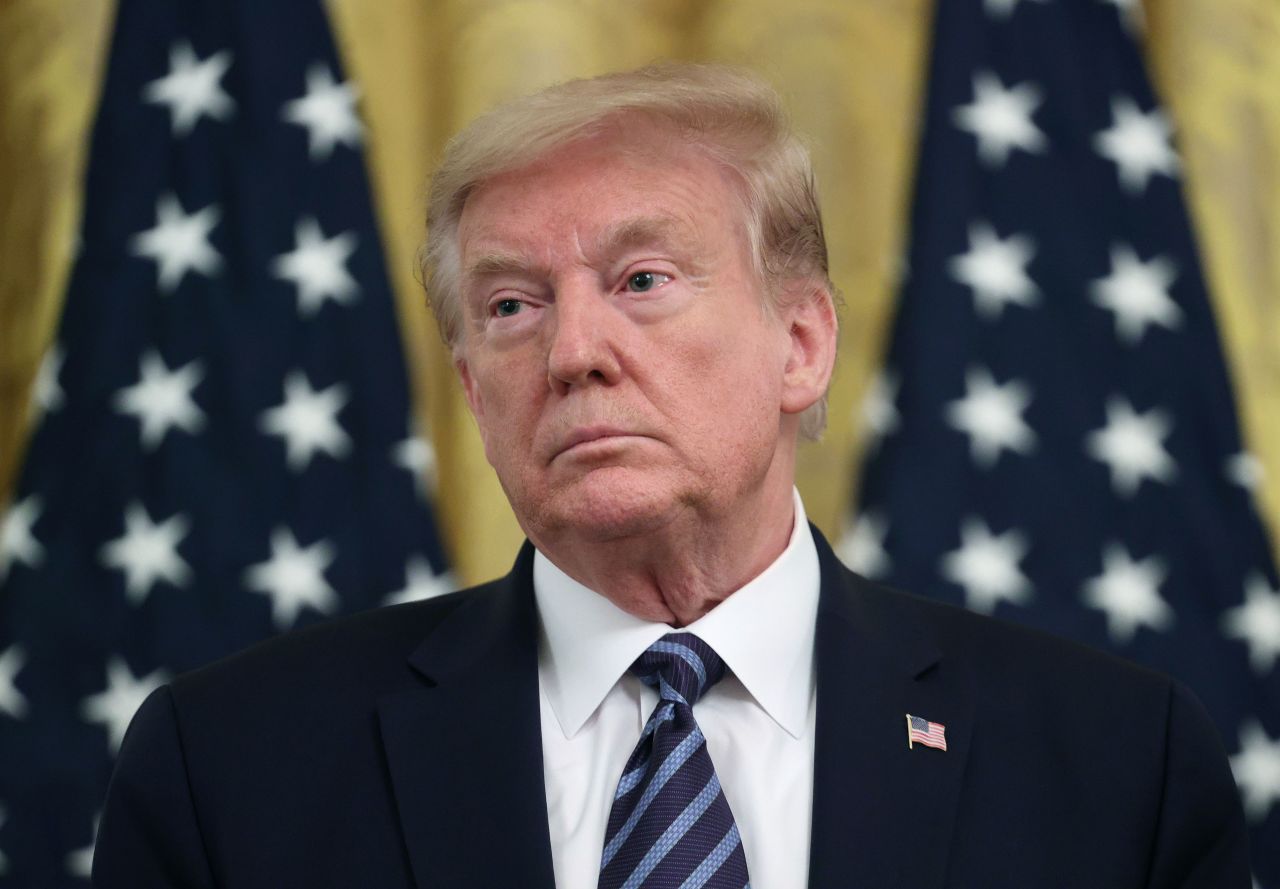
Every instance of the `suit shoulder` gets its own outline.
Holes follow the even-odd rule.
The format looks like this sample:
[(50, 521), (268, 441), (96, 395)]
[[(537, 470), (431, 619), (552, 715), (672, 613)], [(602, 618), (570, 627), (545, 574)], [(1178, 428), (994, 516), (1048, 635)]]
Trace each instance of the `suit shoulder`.
[(934, 640), (948, 661), (959, 661), (983, 687), (1027, 691), (1107, 685), (1128, 696), (1137, 693), (1167, 702), (1177, 683), (1171, 677), (1099, 649), (1042, 630), (974, 612), (958, 606), (884, 586), (855, 576), (856, 594), (875, 601), (877, 609), (899, 614), (903, 619), (917, 623)]
[(426, 600), (376, 608), (320, 622), (255, 644), (239, 652), (177, 677), (171, 684), (175, 697), (180, 700), (227, 688), (270, 688), (282, 684), (296, 687), (304, 676), (312, 687), (351, 685), (362, 681), (376, 684), (407, 675), (406, 658), (448, 617), (468, 602), (496, 595), (502, 582), (498, 580)]

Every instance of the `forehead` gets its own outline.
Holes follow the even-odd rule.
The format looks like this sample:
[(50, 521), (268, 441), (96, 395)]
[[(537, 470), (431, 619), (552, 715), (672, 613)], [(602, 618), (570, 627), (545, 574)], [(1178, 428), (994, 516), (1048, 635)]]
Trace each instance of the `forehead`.
[(459, 225), (459, 243), (464, 256), (495, 249), (543, 252), (559, 242), (571, 241), (579, 252), (667, 239), (684, 243), (718, 231), (731, 231), (733, 236), (745, 230), (745, 215), (735, 175), (703, 150), (668, 133), (645, 131), (646, 122), (636, 121), (640, 133), (624, 127), (558, 148), (529, 165), (490, 177), (473, 189), (465, 204)]

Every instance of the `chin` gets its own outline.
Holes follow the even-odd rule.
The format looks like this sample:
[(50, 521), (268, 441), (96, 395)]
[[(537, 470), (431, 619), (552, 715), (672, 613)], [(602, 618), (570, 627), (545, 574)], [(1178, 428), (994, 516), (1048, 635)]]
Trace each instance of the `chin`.
[(599, 542), (651, 534), (672, 520), (684, 500), (671, 487), (632, 469), (606, 468), (593, 471), (572, 483), (561, 486), (526, 514), (537, 517), (537, 525), (546, 535), (560, 537), (569, 534), (585, 539)]

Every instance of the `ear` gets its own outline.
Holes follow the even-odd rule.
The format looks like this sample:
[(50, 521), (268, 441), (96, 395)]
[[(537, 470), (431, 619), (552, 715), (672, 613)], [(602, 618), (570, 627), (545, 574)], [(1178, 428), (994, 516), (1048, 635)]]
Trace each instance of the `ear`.
[(783, 379), (782, 407), (783, 413), (798, 414), (818, 401), (827, 390), (833, 371), (837, 348), (838, 326), (833, 297), (825, 284), (811, 280), (795, 282), (794, 289), (790, 287), (782, 314), (788, 326), (790, 349)]
[(464, 354), (459, 350), (455, 349), (453, 356), (453, 363), (461, 384), (467, 404), (483, 435), (484, 427), (484, 404), (477, 384), (471, 373), (468, 362)]

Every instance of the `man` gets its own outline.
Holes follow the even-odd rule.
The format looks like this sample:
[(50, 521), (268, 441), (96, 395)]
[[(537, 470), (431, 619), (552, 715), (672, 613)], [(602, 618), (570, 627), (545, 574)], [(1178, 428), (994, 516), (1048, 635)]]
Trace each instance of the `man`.
[(94, 876), (99, 886), (520, 886), (991, 887), (1247, 887), (1243, 822), (1223, 752), (1199, 704), (1169, 680), (1060, 641), (877, 587), (845, 571), (806, 520), (793, 484), (797, 439), (818, 434), (837, 340), (834, 300), (809, 163), (771, 92), (747, 76), (715, 67), (673, 66), (569, 83), (505, 106), (475, 122), (451, 144), (432, 185), (426, 269), (429, 294), (492, 463), (529, 540), (508, 577), (460, 594), (319, 625), (179, 679), (147, 699), (125, 740), (101, 828)]

